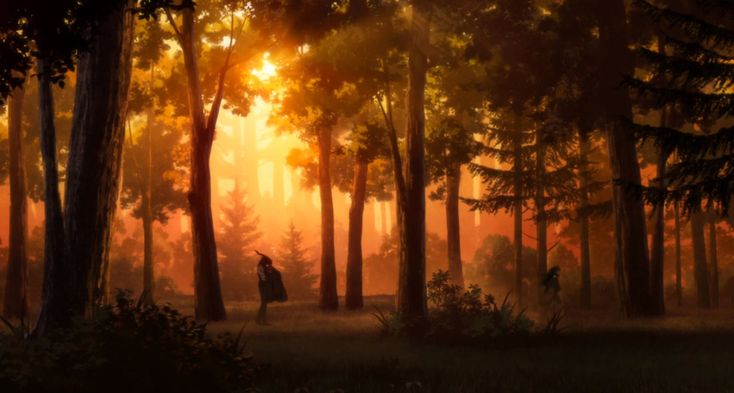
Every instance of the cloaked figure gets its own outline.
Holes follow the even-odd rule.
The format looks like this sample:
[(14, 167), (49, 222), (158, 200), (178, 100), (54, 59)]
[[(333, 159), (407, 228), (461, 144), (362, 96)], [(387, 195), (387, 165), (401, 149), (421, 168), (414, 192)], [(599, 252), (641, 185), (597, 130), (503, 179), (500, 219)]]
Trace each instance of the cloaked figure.
[(561, 268), (557, 266), (553, 266), (546, 274), (543, 279), (541, 283), (545, 290), (544, 291), (549, 304), (553, 305), (553, 304), (557, 305), (561, 304), (560, 293), (561, 289), (559, 281), (560, 272)]
[(271, 302), (284, 302), (288, 299), (286, 290), (280, 273), (274, 266), (271, 258), (257, 251), (254, 251), (261, 257), (257, 267), (258, 285), (260, 297), (260, 305), (256, 321), (260, 325), (267, 325), (267, 304)]

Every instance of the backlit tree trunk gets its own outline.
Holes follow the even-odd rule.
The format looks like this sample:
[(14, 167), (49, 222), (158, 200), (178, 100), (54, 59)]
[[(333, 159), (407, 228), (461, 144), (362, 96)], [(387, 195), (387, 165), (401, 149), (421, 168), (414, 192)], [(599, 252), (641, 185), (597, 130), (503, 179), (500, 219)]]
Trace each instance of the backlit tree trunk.
[(690, 220), (692, 241), (693, 247), (694, 269), (694, 275), (697, 293), (697, 305), (702, 308), (711, 308), (710, 289), (706, 256), (706, 249), (704, 233), (705, 229), (705, 219), (701, 212), (691, 213)]
[(224, 71), (220, 74), (218, 90), (207, 119), (204, 113), (204, 105), (198, 65), (198, 51), (196, 47), (194, 27), (194, 10), (189, 8), (182, 10), (182, 27), (180, 41), (186, 70), (188, 97), (191, 125), (191, 170), (188, 197), (191, 219), (192, 246), (194, 258), (195, 313), (197, 320), (214, 321), (224, 320), (226, 316), (221, 290), (211, 204), (211, 184), (210, 157), (218, 113), (222, 98)]
[(65, 297), (70, 292), (63, 287), (67, 284), (66, 275), (69, 270), (66, 249), (61, 200), (60, 196), (56, 146), (56, 134), (54, 120), (54, 110), (53, 95), (46, 61), (41, 59), (38, 64), (40, 123), (40, 141), (44, 178), (44, 211), (45, 215), (44, 238), (44, 270), (41, 308), (36, 326), (36, 332), (41, 335), (50, 329), (68, 324), (72, 315), (67, 309), (69, 302)]
[(631, 102), (627, 88), (622, 83), (625, 75), (631, 75), (633, 70), (632, 59), (628, 48), (625, 5), (624, 0), (598, 0), (596, 6), (598, 14), (600, 48), (602, 53), (600, 78), (602, 93), (605, 98), (607, 143), (613, 182), (613, 213), (615, 229), (617, 281), (622, 308), (627, 316), (653, 315), (651, 304), (650, 275), (646, 225), (643, 200), (638, 193), (629, 192), (629, 187), (635, 187), (641, 184), (640, 172), (635, 141), (621, 119), (632, 117)]
[(153, 128), (152, 124), (153, 118), (152, 107), (147, 110), (147, 120), (145, 142), (145, 150), (144, 187), (142, 199), (142, 216), (144, 237), (143, 288), (143, 301), (147, 304), (152, 304), (154, 299), (155, 281), (153, 255), (153, 231), (152, 227), (153, 223), (152, 200), (152, 136)]
[(106, 18), (91, 41), (89, 50), (79, 56), (74, 115), (70, 142), (64, 211), (65, 215), (65, 233), (69, 257), (68, 296), (62, 296), (70, 301), (69, 308), (73, 316), (88, 313), (103, 299), (103, 281), (102, 270), (107, 263), (111, 233), (110, 229), (117, 206), (126, 110), (131, 71), (131, 53), (133, 37), (134, 17), (130, 9), (133, 1), (120, 2)]
[(548, 269), (547, 220), (545, 193), (545, 186), (544, 184), (546, 172), (545, 163), (545, 145), (538, 140), (536, 155), (536, 187), (535, 194), (536, 216), (537, 259), (538, 279), (537, 288), (538, 286), (538, 300), (541, 301), (543, 297), (544, 289), (540, 284)]
[(28, 271), (26, 250), (27, 236), (27, 203), (25, 170), (23, 164), (23, 130), (22, 121), (25, 90), (21, 87), (13, 90), (8, 105), (9, 169), (10, 201), (9, 244), (3, 307), (3, 315), (7, 318), (25, 319), (28, 315), (27, 282), (28, 278)]
[(423, 319), (427, 314), (425, 271), (425, 166), (424, 158), (425, 132), (425, 89), (428, 66), (426, 54), (429, 44), (429, 33), (430, 17), (420, 7), (417, 2), (413, 2), (410, 23), (411, 41), (409, 47), (408, 71), (407, 113), (406, 147), (407, 151), (403, 175), (405, 188), (403, 197), (398, 196), (398, 220), (400, 235), (400, 255), (397, 311), (407, 321), (411, 322)]
[(332, 185), (330, 173), (331, 139), (331, 129), (328, 125), (319, 130), (318, 138), (319, 156), (319, 167), (318, 171), (319, 181), (319, 190), (321, 205), (321, 271), (319, 301), (320, 308), (324, 310), (338, 310), (338, 300), (336, 276), (334, 234), (334, 213), (333, 208)]
[(464, 286), (464, 281), (461, 254), (461, 238), (459, 208), (459, 193), (461, 181), (461, 164), (455, 164), (450, 170), (446, 177), (446, 207), (448, 259), (448, 268), (449, 276), (453, 284), (457, 285)]
[(589, 171), (588, 167), (589, 151), (589, 134), (587, 129), (580, 129), (579, 134), (580, 144), (579, 148), (580, 176), (580, 210), (579, 214), (580, 238), (581, 285), (580, 293), (581, 297), (580, 301), (581, 307), (587, 309), (591, 308), (591, 278), (590, 255), (589, 232), (589, 218), (587, 210), (589, 203)]
[[(665, 206), (664, 202), (654, 206), (653, 229), (652, 240), (650, 256), (651, 260), (651, 289), (651, 312), (658, 315), (665, 314), (664, 291), (664, 247), (665, 225)], [(655, 186), (662, 188), (666, 187), (663, 179), (666, 171), (666, 163), (668, 156), (667, 152), (660, 149), (658, 153), (657, 171), (656, 176), (657, 180)], [(664, 107), (661, 113), (660, 118), (660, 126), (665, 128), (667, 111)]]
[(346, 298), (345, 300), (347, 309), (361, 309), (363, 306), (363, 277), (362, 273), (363, 259), (362, 246), (363, 224), (363, 218), (366, 196), (366, 188), (368, 169), (368, 163), (363, 151), (357, 152), (356, 162), (354, 166), (354, 176), (352, 190), (351, 206), (349, 212), (349, 223), (347, 269)]
[(678, 202), (674, 202), (675, 248), (675, 259), (676, 281), (675, 285), (677, 306), (681, 307), (683, 303), (682, 296), (682, 278), (681, 255), (681, 224), (680, 219), (679, 204)]
[(717, 240), (716, 229), (716, 215), (711, 211), (708, 225), (709, 227), (709, 257), (708, 262), (710, 263), (711, 273), (711, 303), (713, 307), (718, 307), (719, 303), (719, 283), (718, 260)]
[(513, 252), (515, 272), (515, 283), (514, 288), (517, 301), (519, 306), (524, 306), (523, 279), (523, 199), (523, 183), (522, 172), (523, 168), (522, 159), (522, 132), (519, 119), (519, 115), (516, 115), (515, 128), (514, 132), (516, 133), (513, 139), (513, 173), (514, 179), (513, 194), (515, 198), (513, 209), (514, 227), (514, 235), (513, 240), (514, 252)]

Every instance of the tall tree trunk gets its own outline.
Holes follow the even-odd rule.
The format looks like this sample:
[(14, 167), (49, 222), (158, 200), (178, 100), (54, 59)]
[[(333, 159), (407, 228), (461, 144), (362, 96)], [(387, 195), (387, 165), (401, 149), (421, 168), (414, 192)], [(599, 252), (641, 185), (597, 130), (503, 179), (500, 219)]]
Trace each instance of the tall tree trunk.
[(455, 163), (446, 176), (446, 207), (448, 258), (448, 268), (449, 276), (453, 284), (464, 287), (464, 281), (461, 254), (461, 239), (459, 209), (459, 193), (461, 181), (461, 164)]
[(338, 301), (335, 259), (334, 230), (334, 213), (333, 208), (332, 185), (330, 173), (331, 139), (331, 127), (325, 126), (319, 130), (318, 140), (319, 152), (319, 189), (321, 205), (321, 271), (319, 301), (320, 308), (324, 310), (338, 310)]
[(362, 250), (363, 218), (366, 196), (366, 188), (368, 169), (368, 162), (364, 152), (359, 150), (356, 158), (356, 162), (354, 166), (354, 176), (353, 180), (351, 204), (349, 212), (349, 223), (347, 267), (346, 298), (345, 300), (347, 309), (359, 309), (363, 308), (363, 281), (362, 276), (363, 254)]
[(633, 66), (627, 40), (626, 15), (624, 0), (598, 0), (596, 9), (598, 13), (600, 48), (602, 54), (600, 79), (602, 83), (601, 91), (605, 98), (607, 142), (613, 182), (613, 213), (615, 224), (615, 229), (617, 280), (622, 308), (627, 316), (653, 315), (651, 304), (649, 257), (648, 252), (646, 224), (643, 201), (639, 193), (629, 192), (629, 187), (638, 187), (641, 183), (640, 172), (635, 141), (630, 136), (621, 118), (632, 119), (631, 102), (627, 88), (622, 83), (624, 76), (633, 74)]
[(718, 260), (716, 225), (716, 215), (712, 212), (709, 213), (710, 218), (708, 223), (709, 227), (709, 260), (711, 271), (711, 303), (713, 307), (719, 307), (719, 283)]
[(580, 174), (580, 210), (579, 215), (580, 237), (581, 281), (580, 300), (581, 308), (590, 309), (592, 305), (591, 296), (591, 276), (590, 255), (589, 232), (589, 218), (587, 210), (589, 203), (589, 170), (588, 166), (589, 154), (589, 131), (583, 127), (579, 132), (580, 145), (579, 150)]
[(10, 206), (9, 239), (8, 261), (6, 275), (3, 308), (3, 315), (7, 318), (27, 319), (28, 314), (28, 304), (27, 293), (28, 271), (26, 250), (27, 236), (27, 198), (25, 172), (23, 164), (23, 129), (22, 122), (25, 93), (24, 87), (13, 89), (8, 105), (9, 162)]
[(388, 234), (387, 222), (388, 214), (388, 206), (389, 201), (382, 201), (380, 202), (381, 224), (381, 235), (385, 238)]
[(700, 308), (711, 308), (710, 290), (706, 255), (706, 249), (704, 233), (705, 220), (701, 212), (696, 212), (691, 214), (690, 220), (694, 259), (694, 276), (696, 284), (697, 294), (697, 303)]
[(523, 178), (522, 173), (523, 169), (522, 158), (522, 135), (520, 115), (516, 113), (515, 126), (514, 132), (517, 134), (513, 137), (513, 174), (514, 178), (513, 193), (515, 199), (513, 208), (514, 226), (514, 240), (513, 244), (514, 248), (515, 283), (514, 288), (518, 305), (522, 307), (524, 304), (523, 277), (524, 275), (523, 268)]
[[(653, 228), (651, 253), (651, 279), (650, 283), (651, 299), (651, 313), (661, 315), (665, 313), (664, 290), (664, 268), (665, 204), (664, 202), (654, 206)], [(661, 148), (658, 152), (657, 170), (655, 186), (663, 189), (666, 187), (664, 179), (666, 171), (666, 165), (668, 153)], [(667, 109), (663, 108), (660, 115), (660, 126), (665, 127), (667, 123)]]
[(422, 10), (416, 0), (412, 4), (410, 28), (411, 34), (408, 63), (407, 115), (406, 144), (407, 151), (403, 176), (405, 188), (404, 196), (398, 198), (399, 208), (398, 220), (400, 233), (400, 257), (397, 305), (398, 313), (410, 323), (416, 322), (425, 318), (427, 314), (425, 259), (425, 234), (426, 230), (425, 213), (425, 164), (424, 160), (425, 130), (425, 89), (428, 66), (426, 54), (429, 44), (430, 15)]
[(679, 202), (674, 202), (675, 247), (675, 259), (676, 281), (675, 285), (677, 306), (680, 307), (683, 305), (682, 292), (682, 278), (681, 255), (681, 227), (679, 206)]
[(66, 215), (65, 223), (65, 234), (70, 258), (68, 284), (69, 309), (74, 316), (89, 313), (102, 299), (102, 269), (108, 259), (111, 234), (110, 228), (115, 213), (118, 194), (128, 90), (131, 76), (131, 53), (135, 18), (131, 11), (132, 1), (125, 1), (115, 6), (92, 39), (88, 50), (79, 56), (74, 114), (69, 151), (64, 211)]
[(39, 93), (40, 123), (40, 140), (44, 177), (44, 210), (45, 216), (44, 239), (44, 270), (41, 308), (36, 326), (36, 332), (42, 336), (49, 330), (59, 326), (65, 326), (71, 321), (71, 314), (68, 310), (69, 302), (65, 297), (69, 292), (63, 287), (67, 284), (66, 275), (70, 269), (67, 263), (63, 218), (59, 188), (53, 96), (48, 69), (47, 61), (42, 59), (38, 63)]
[(152, 227), (153, 223), (152, 194), (152, 147), (153, 117), (152, 108), (148, 108), (145, 142), (145, 158), (144, 189), (142, 197), (142, 216), (144, 237), (143, 290), (142, 294), (143, 300), (146, 304), (153, 304), (154, 298), (155, 283), (153, 253), (153, 244), (154, 240)]
[(539, 303), (543, 299), (544, 290), (541, 284), (543, 278), (547, 272), (548, 265), (547, 227), (548, 223), (546, 210), (545, 187), (544, 183), (546, 175), (545, 158), (545, 150), (546, 146), (538, 139), (536, 154), (536, 187), (535, 194), (536, 216), (537, 259), (538, 279), (537, 285), (538, 289), (538, 299)]
[(194, 27), (194, 9), (187, 8), (182, 11), (182, 28), (180, 40), (186, 70), (189, 107), (191, 122), (191, 161), (190, 188), (188, 196), (191, 217), (192, 247), (194, 255), (195, 313), (197, 320), (216, 321), (227, 319), (222, 298), (211, 204), (211, 185), (210, 158), (219, 107), (224, 74), (221, 73), (217, 95), (210, 111), (209, 118), (205, 119), (204, 106), (198, 64), (198, 52), (196, 47)]

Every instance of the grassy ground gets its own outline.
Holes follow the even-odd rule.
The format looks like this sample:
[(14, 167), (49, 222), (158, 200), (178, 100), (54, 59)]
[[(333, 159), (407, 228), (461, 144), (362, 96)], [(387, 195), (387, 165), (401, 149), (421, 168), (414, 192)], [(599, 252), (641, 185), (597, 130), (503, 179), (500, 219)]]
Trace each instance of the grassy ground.
[(390, 309), (389, 299), (373, 297), (362, 312), (320, 313), (314, 304), (292, 302), (271, 307), (269, 311), (271, 326), (263, 327), (253, 324), (256, 303), (237, 304), (229, 309), (230, 321), (211, 325), (213, 331), (238, 331), (245, 324), (245, 333), (257, 362), (264, 366), (257, 386), (263, 392), (560, 392), (734, 392), (734, 311), (703, 312), (692, 310), (672, 310), (666, 318), (626, 321), (602, 312), (571, 313), (566, 321), (567, 330), (560, 336), (498, 343), (492, 347), (479, 347), (410, 343), (398, 339), (379, 337), (377, 321), (370, 313), (376, 306), (384, 310)]

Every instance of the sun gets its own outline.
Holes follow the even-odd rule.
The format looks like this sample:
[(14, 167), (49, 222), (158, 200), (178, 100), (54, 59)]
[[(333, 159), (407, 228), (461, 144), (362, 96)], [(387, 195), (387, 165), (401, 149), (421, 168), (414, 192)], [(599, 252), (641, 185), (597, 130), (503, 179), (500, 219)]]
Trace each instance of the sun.
[(266, 81), (272, 78), (277, 75), (277, 68), (274, 64), (269, 61), (269, 53), (265, 52), (263, 56), (261, 68), (252, 70), (251, 73), (256, 77), (262, 81)]

